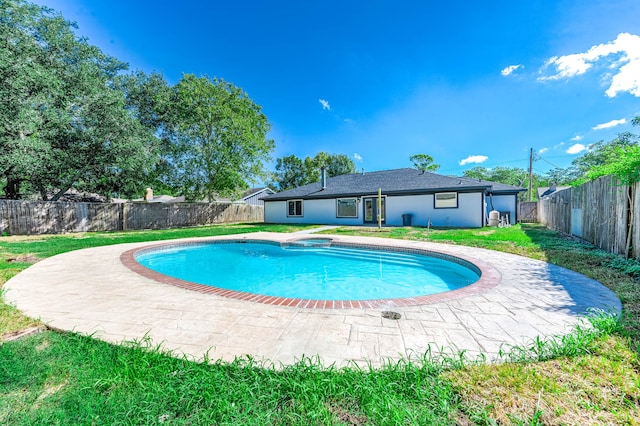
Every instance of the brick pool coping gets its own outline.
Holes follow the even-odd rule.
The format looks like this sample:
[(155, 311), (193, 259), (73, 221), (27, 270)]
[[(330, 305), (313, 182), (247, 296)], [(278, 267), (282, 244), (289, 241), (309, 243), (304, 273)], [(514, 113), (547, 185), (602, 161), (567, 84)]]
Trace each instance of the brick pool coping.
[(274, 239), (246, 238), (230, 238), (210, 239), (204, 242), (189, 241), (180, 243), (170, 242), (139, 247), (123, 252), (120, 257), (122, 264), (134, 272), (152, 280), (180, 288), (237, 300), (280, 306), (308, 309), (373, 309), (388, 306), (401, 307), (439, 303), (467, 297), (487, 291), (498, 285), (501, 279), (501, 274), (496, 268), (479, 259), (464, 255), (417, 248), (405, 247), (398, 245), (351, 243), (335, 237), (323, 238), (330, 241), (330, 245), (338, 247), (369, 249), (384, 251), (418, 254), (436, 257), (462, 264), (478, 271), (480, 276), (476, 282), (459, 289), (434, 294), (409, 297), (362, 300), (326, 300), (291, 298), (264, 295), (227, 289), (208, 285), (204, 285), (166, 275), (145, 267), (136, 260), (136, 256), (142, 252), (182, 246), (229, 243), (267, 243), (283, 246), (306, 240), (317, 240), (318, 238), (301, 237), (278, 242)]

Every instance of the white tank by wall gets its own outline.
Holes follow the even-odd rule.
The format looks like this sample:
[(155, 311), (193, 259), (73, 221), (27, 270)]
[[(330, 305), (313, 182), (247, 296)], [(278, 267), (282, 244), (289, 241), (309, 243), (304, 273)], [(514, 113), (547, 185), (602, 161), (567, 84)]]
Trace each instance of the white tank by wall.
[(491, 197), (487, 197), (488, 209), (492, 209), (501, 212), (509, 212), (509, 219), (511, 224), (515, 224), (516, 218), (517, 196), (512, 194), (513, 195), (494, 195)]

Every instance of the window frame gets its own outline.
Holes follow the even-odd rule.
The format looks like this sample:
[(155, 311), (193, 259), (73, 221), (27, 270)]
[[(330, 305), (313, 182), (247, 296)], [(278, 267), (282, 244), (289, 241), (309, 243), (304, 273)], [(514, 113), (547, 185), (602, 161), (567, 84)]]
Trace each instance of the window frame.
[[(377, 213), (377, 201), (378, 195), (372, 195), (370, 196), (365, 196), (361, 197), (362, 204), (363, 218), (363, 223), (377, 223), (377, 215), (373, 215), (372, 220), (367, 220), (366, 211), (366, 205), (367, 201), (371, 201), (372, 205), (372, 215), (374, 211)], [(386, 215), (387, 195), (382, 195), (381, 200), (382, 208), (382, 212), (381, 223), (386, 223)]]
[[(356, 197), (343, 197), (341, 198), (337, 198), (336, 201), (336, 218), (358, 218), (358, 198)], [(340, 215), (339, 213), (339, 209), (340, 201), (342, 201), (343, 200), (352, 200), (354, 204), (354, 215)]]
[[(434, 209), (456, 209), (459, 207), (458, 198), (458, 192), (450, 191), (452, 192), (444, 192), (434, 193)], [(447, 204), (439, 206), (439, 200), (442, 205), (443, 201), (438, 199), (438, 195), (450, 195), (452, 194), (454, 195), (453, 199), (455, 204), (454, 205), (450, 205), (451, 202), (449, 197), (445, 200)]]
[[(286, 216), (289, 217), (303, 217), (304, 215), (304, 204), (303, 199), (290, 199), (292, 200), (287, 200), (286, 209)], [(297, 209), (296, 208), (296, 203), (300, 202), (300, 214), (295, 214)], [(290, 214), (290, 203), (294, 203), (294, 214)]]

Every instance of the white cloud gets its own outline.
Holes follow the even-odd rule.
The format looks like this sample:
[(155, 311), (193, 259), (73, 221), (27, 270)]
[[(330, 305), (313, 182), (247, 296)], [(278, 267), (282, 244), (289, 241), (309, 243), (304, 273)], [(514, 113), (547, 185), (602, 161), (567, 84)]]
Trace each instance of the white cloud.
[(329, 102), (323, 99), (319, 99), (320, 104), (321, 104), (323, 109), (326, 110), (331, 110)]
[(578, 143), (569, 147), (566, 151), (566, 153), (571, 154), (578, 154), (582, 152), (587, 150), (588, 148), (582, 144)]
[(586, 52), (553, 57), (548, 60), (543, 67), (543, 72), (548, 67), (555, 67), (556, 73), (552, 75), (539, 77), (539, 81), (550, 80), (555, 80), (574, 77), (585, 73), (597, 63), (608, 57), (606, 64), (613, 73), (604, 76), (610, 81), (610, 85), (604, 93), (609, 97), (613, 97), (622, 92), (628, 92), (635, 96), (640, 97), (640, 36), (621, 32), (613, 42), (593, 46)]
[(459, 165), (463, 166), (464, 165), (472, 163), (481, 163), (487, 160), (488, 158), (487, 156), (481, 155), (473, 155), (459, 161)]
[(537, 152), (540, 154), (546, 153), (546, 152), (550, 149), (546, 147), (541, 149)]
[(608, 122), (599, 124), (593, 127), (592, 129), (594, 130), (598, 130), (605, 129), (613, 127), (627, 123), (625, 118), (617, 120), (612, 120)]
[(356, 161), (362, 161), (362, 158), (360, 154), (356, 153), (355, 154), (354, 152), (353, 157)]
[(579, 141), (584, 139), (584, 137), (580, 135), (577, 135), (573, 137), (569, 140), (574, 141)]
[(501, 70), (501, 75), (504, 76), (508, 76), (512, 74), (515, 71), (520, 68), (523, 68), (523, 65), (519, 64), (517, 65), (511, 65)]

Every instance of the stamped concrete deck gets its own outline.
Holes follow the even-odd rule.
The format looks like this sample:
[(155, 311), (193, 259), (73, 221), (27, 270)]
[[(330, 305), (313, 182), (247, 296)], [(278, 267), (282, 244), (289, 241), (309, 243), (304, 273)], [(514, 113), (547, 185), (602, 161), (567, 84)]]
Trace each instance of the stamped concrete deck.
[[(392, 302), (371, 308), (308, 308), (259, 303), (189, 290), (142, 276), (124, 265), (120, 257), (124, 252), (158, 243), (140, 243), (91, 248), (63, 254), (43, 260), (17, 275), (5, 284), (4, 299), (32, 317), (38, 318), (51, 327), (88, 334), (107, 341), (117, 343), (147, 336), (166, 349), (198, 359), (207, 353), (210, 359), (230, 360), (247, 355), (289, 365), (304, 356), (319, 356), (325, 364), (343, 365), (350, 361), (378, 366), (387, 361), (419, 356), (430, 347), (432, 351), (466, 350), (469, 355), (484, 353), (490, 359), (494, 359), (502, 345), (525, 344), (535, 337), (566, 333), (592, 309), (619, 312), (622, 306), (615, 294), (599, 283), (575, 272), (539, 261), (489, 250), (431, 243), (377, 238), (322, 235), (345, 242), (414, 248), (443, 252), (488, 264), (497, 282), (474, 294), (464, 293), (428, 303), (394, 307)], [(291, 239), (293, 234), (254, 233), (219, 238), (269, 239), (279, 241)], [(391, 310), (401, 313), (399, 321), (381, 317), (382, 310)]]

